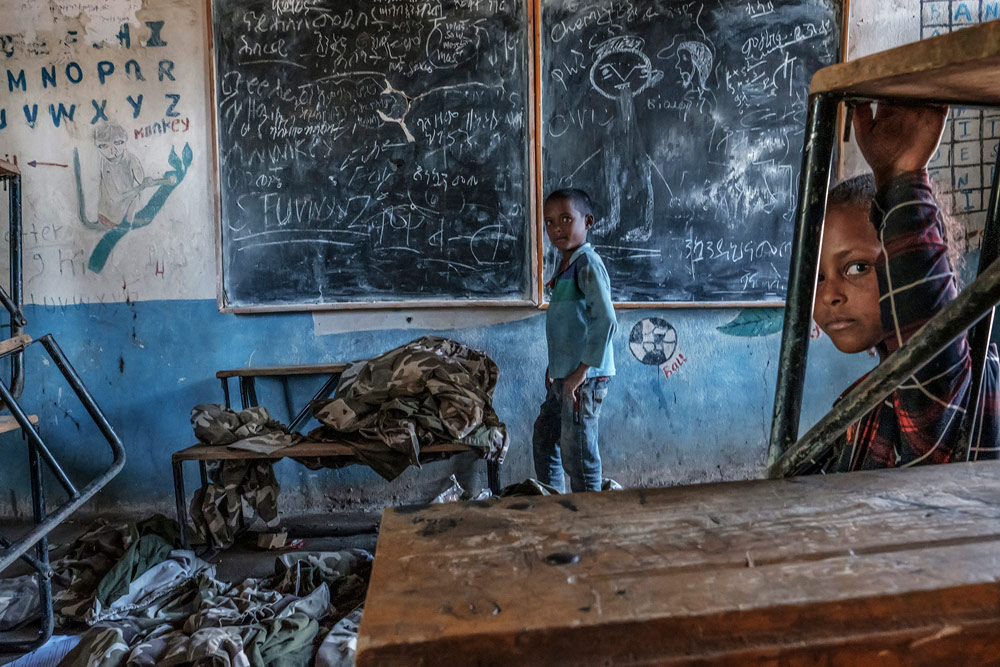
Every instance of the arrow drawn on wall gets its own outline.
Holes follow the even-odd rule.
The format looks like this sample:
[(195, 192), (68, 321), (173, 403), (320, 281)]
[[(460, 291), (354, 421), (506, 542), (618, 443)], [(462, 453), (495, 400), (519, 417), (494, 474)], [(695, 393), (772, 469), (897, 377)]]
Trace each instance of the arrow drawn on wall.
[(68, 164), (53, 163), (49, 162), (43, 162), (31, 161), (27, 163), (30, 167), (46, 166), (50, 166), (66, 168), (68, 167)]

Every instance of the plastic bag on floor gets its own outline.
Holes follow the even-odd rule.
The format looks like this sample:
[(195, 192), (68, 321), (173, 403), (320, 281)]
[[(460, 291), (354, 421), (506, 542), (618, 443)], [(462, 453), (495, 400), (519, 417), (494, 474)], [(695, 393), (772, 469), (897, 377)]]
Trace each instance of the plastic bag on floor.
[(449, 478), (450, 485), (430, 502), (433, 503), (440, 503), (453, 502), (462, 500), (465, 491), (453, 473)]

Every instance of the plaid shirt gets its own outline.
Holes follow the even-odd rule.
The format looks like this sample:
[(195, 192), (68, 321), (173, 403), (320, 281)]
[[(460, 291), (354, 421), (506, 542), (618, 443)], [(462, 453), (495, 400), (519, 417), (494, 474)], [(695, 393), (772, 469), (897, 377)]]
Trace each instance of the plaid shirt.
[[(902, 175), (878, 191), (870, 215), (884, 246), (876, 267), (879, 286), (881, 318), (885, 337), (878, 347), (880, 358), (885, 359), (958, 295), (957, 280), (947, 254), (941, 214), (934, 198), (926, 171)], [(967, 408), (971, 380), (971, 359), (967, 337), (964, 333), (871, 411), (849, 427), (836, 466), (839, 471), (897, 467), (950, 462)], [(1000, 431), (1000, 406), (997, 393), (1000, 370), (995, 346), (990, 346), (970, 454), (970, 460), (998, 459), (998, 435)]]

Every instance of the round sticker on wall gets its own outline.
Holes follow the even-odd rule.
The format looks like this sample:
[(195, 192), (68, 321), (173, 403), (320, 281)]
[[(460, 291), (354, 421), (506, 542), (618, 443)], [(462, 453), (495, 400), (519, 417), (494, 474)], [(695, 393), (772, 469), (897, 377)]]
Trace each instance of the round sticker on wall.
[(635, 324), (630, 333), (629, 348), (635, 358), (640, 362), (647, 365), (660, 366), (667, 362), (674, 355), (677, 345), (677, 337), (676, 330), (667, 322), (660, 318), (653, 317), (644, 319)]

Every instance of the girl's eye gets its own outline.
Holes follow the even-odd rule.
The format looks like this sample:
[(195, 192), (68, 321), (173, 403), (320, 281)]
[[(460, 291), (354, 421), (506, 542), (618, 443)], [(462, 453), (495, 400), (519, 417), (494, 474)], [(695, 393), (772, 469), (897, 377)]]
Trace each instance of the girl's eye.
[(852, 276), (861, 275), (867, 272), (870, 267), (870, 265), (864, 262), (854, 262), (847, 266), (845, 274), (848, 276)]
[(820, 273), (817, 276), (817, 283), (821, 283), (825, 281), (825, 277), (824, 274)]

